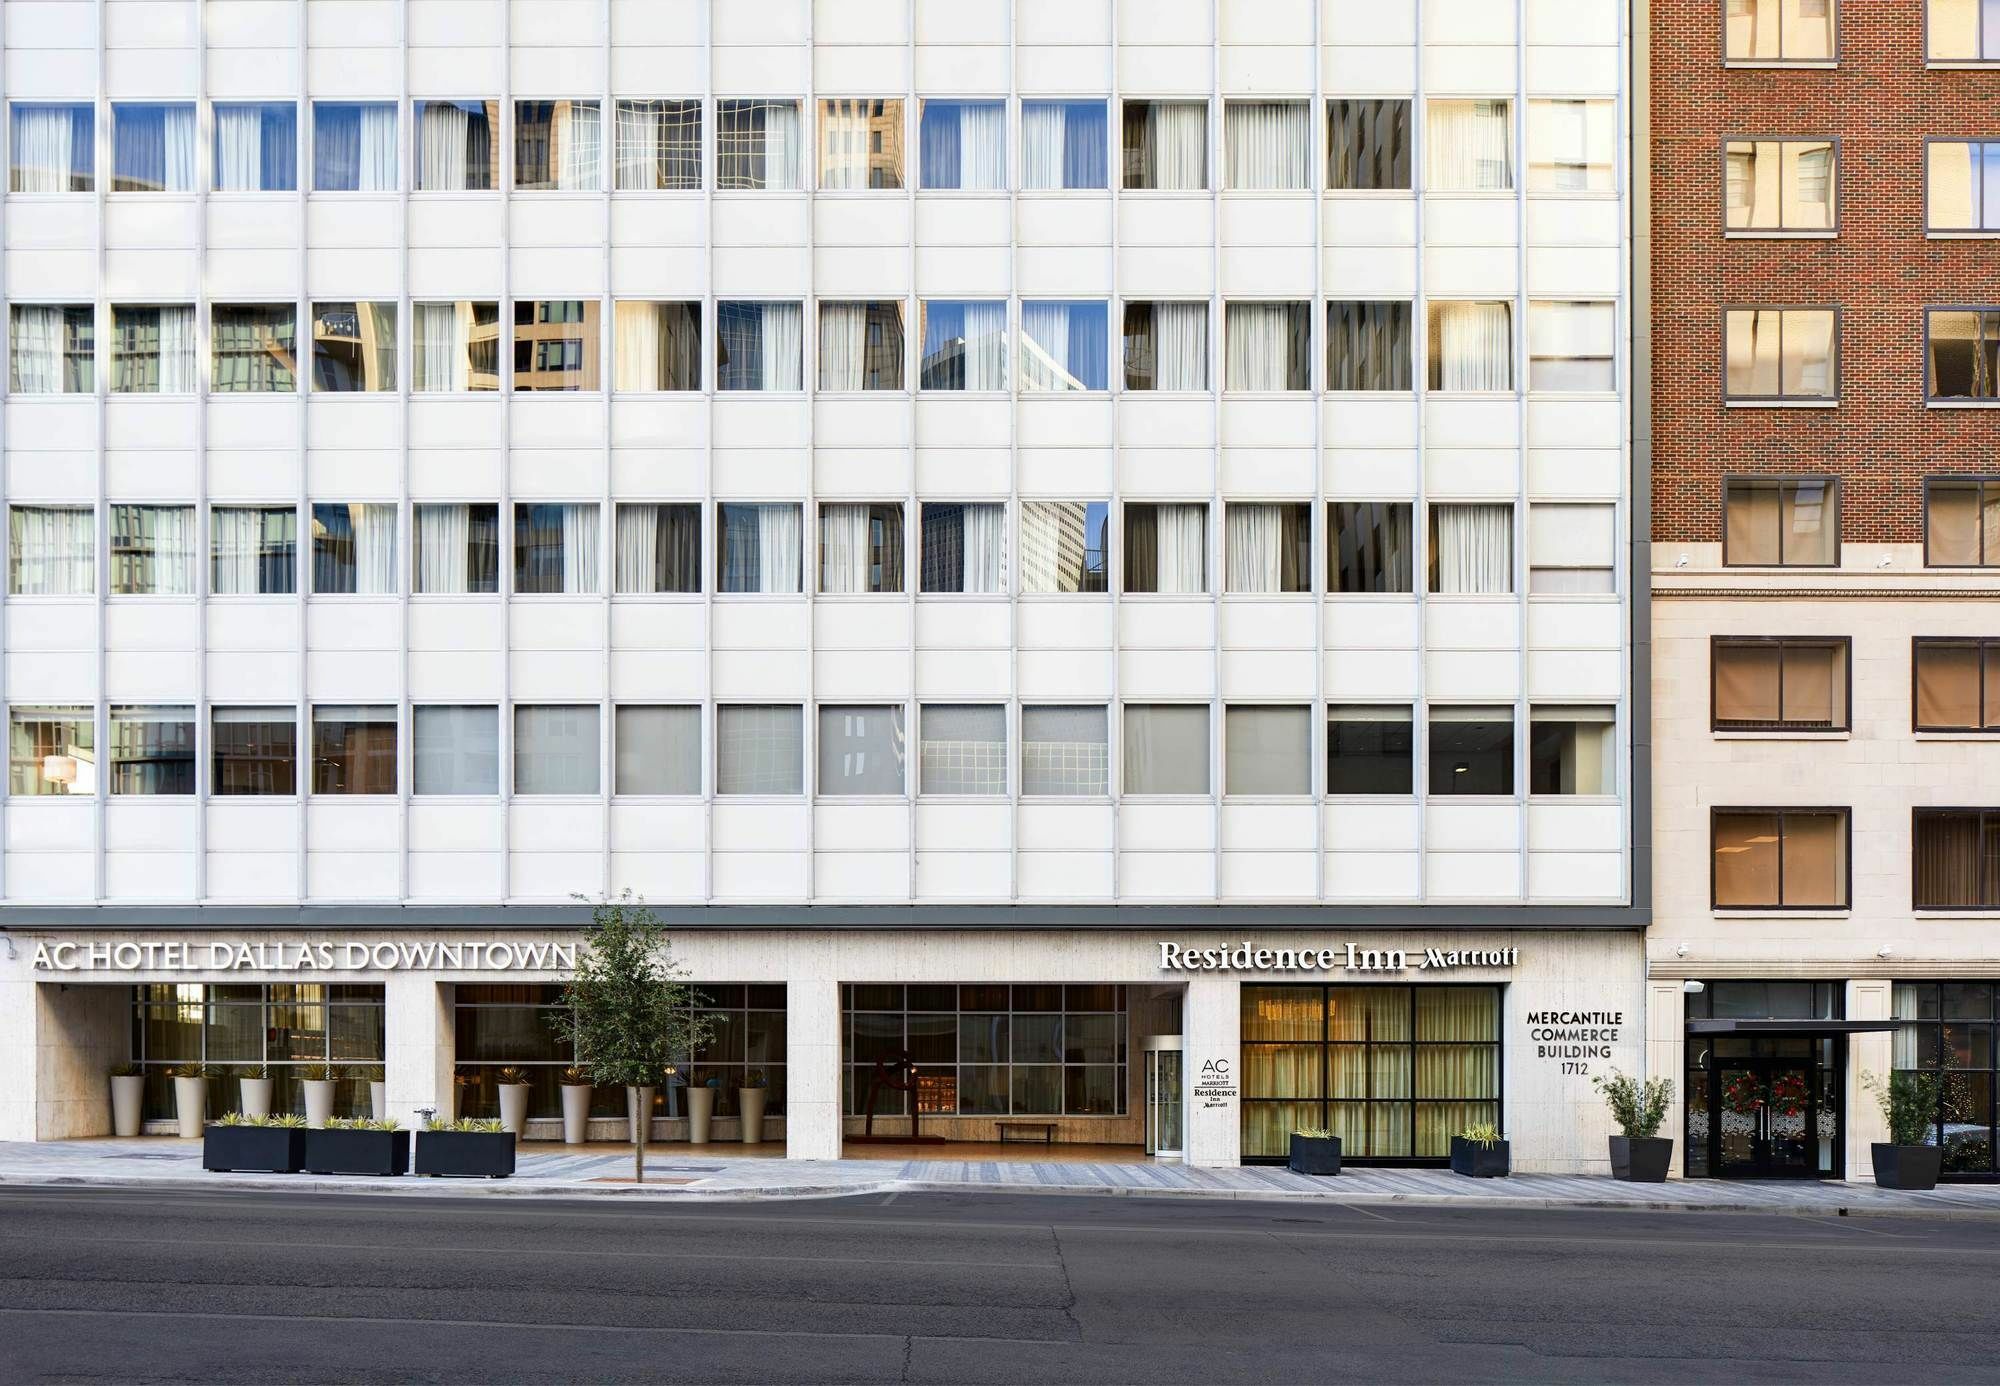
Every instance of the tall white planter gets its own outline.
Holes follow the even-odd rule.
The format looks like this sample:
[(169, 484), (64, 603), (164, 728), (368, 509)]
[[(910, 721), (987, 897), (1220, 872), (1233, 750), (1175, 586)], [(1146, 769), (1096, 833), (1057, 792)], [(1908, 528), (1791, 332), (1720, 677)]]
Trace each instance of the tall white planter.
[(504, 1129), (514, 1134), (518, 1140), (524, 1137), (531, 1084), (499, 1084), (498, 1088), (501, 1123)]
[(590, 1085), (566, 1084), (561, 1087), (562, 1100), (564, 1140), (566, 1144), (581, 1144), (587, 1140), (589, 1113), (594, 1090)]
[(651, 1114), (653, 1107), (654, 1090), (652, 1086), (637, 1087), (628, 1085), (626, 1089), (628, 1105), (628, 1139), (638, 1141), (642, 1136), (641, 1121), (645, 1123), (643, 1134), (650, 1139)]
[(245, 1078), (238, 1079), (240, 1091), (240, 1109), (247, 1116), (261, 1118), (269, 1116), (273, 1099), (274, 1080), (269, 1078)]
[(691, 1087), (687, 1089), (689, 1113), (690, 1144), (701, 1145), (709, 1143), (716, 1089), (705, 1086)]
[(332, 1118), (336, 1083), (332, 1080), (303, 1080), (305, 1098), (307, 1125), (313, 1128), (325, 1128)]
[(371, 1117), (377, 1121), (383, 1121), (387, 1119), (386, 1081), (371, 1081), (369, 1085), (370, 1095)]
[(120, 1137), (136, 1137), (142, 1132), (143, 1100), (145, 1079), (143, 1075), (115, 1075), (110, 1078), (114, 1134)]
[(768, 1089), (760, 1087), (744, 1087), (738, 1089), (739, 1107), (741, 1115), (742, 1141), (746, 1144), (760, 1144), (763, 1140), (763, 1127)]
[(176, 1077), (174, 1080), (178, 1134), (182, 1139), (193, 1139), (202, 1137), (205, 1122), (207, 1078)]

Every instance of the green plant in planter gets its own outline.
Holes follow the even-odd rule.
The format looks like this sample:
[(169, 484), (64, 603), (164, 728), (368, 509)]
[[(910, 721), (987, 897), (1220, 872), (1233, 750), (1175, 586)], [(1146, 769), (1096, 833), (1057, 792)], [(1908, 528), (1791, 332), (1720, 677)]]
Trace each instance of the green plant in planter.
[(1467, 1126), (1459, 1134), (1461, 1139), (1485, 1148), (1490, 1148), (1501, 1143), (1503, 1138), (1498, 1127), (1492, 1123), (1475, 1123)]
[(269, 1076), (267, 1066), (262, 1063), (238, 1065), (226, 1071), (228, 1077), (243, 1080), (262, 1080)]
[(139, 1064), (128, 1061), (123, 1061), (109, 1065), (107, 1072), (109, 1077), (130, 1077), (141, 1076), (143, 1071)]
[(1614, 1069), (1609, 1075), (1601, 1075), (1592, 1079), (1593, 1086), (1602, 1093), (1622, 1135), (1629, 1139), (1648, 1139), (1657, 1136), (1674, 1097), (1674, 1083), (1665, 1077), (1640, 1080)]
[(328, 1121), (329, 1129), (387, 1132), (399, 1130), (399, 1122), (393, 1118), (378, 1120), (367, 1117), (346, 1118), (334, 1117)]
[(523, 1069), (517, 1066), (504, 1066), (497, 1071), (497, 1082), (502, 1085), (517, 1085), (524, 1084), (529, 1081), (527, 1075)]
[(377, 1064), (363, 1064), (349, 1067), (348, 1072), (353, 1078), (365, 1082), (379, 1082), (384, 1080), (384, 1074), (382, 1066)]
[(751, 1069), (746, 1073), (743, 1086), (752, 1089), (761, 1089), (768, 1086), (768, 1081), (763, 1071), (758, 1069)]
[(305, 1116), (289, 1113), (256, 1117), (237, 1111), (228, 1112), (214, 1124), (230, 1127), (301, 1129), (306, 1126)]
[(1886, 1080), (1879, 1074), (1867, 1072), (1862, 1075), (1862, 1084), (1876, 1100), (1890, 1133), (1890, 1144), (1902, 1146), (1928, 1145), (1935, 1132), (1942, 1079), (1937, 1073), (1896, 1070)]
[(496, 1119), (462, 1118), (452, 1121), (440, 1121), (433, 1116), (427, 1118), (424, 1129), (431, 1132), (482, 1133), (497, 1133), (505, 1130), (501, 1122)]
[(191, 1062), (170, 1067), (166, 1071), (166, 1076), (173, 1079), (197, 1079), (210, 1077), (209, 1072), (206, 1066), (198, 1062)]
[(581, 1065), (571, 1065), (564, 1068), (561, 1075), (561, 1084), (565, 1086), (593, 1086), (593, 1080), (588, 1070)]
[(331, 1081), (340, 1078), (338, 1067), (330, 1063), (319, 1062), (302, 1065), (298, 1071), (300, 1079), (304, 1081)]
[(1331, 1139), (1332, 1133), (1329, 1128), (1301, 1126), (1294, 1128), (1293, 1134), (1303, 1139), (1320, 1140)]

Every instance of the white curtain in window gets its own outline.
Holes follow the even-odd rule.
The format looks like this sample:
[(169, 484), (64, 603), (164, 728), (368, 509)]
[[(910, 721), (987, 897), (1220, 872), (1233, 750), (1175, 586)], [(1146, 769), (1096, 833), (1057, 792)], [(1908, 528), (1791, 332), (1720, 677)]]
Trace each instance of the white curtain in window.
[(152, 533), (153, 549), (153, 593), (161, 595), (191, 595), (195, 592), (196, 538), (197, 511), (192, 506), (152, 507), (147, 512)]
[(422, 105), (417, 133), (418, 155), (418, 177), (415, 184), (418, 191), (464, 191), (469, 182), (468, 147), (472, 113), (461, 105), (434, 101)]
[(968, 592), (997, 593), (1005, 590), (1005, 507), (997, 504), (973, 504), (962, 507), (964, 564), (962, 590)]
[(257, 594), (260, 590), (260, 548), (264, 531), (265, 511), (251, 508), (220, 508), (210, 511), (213, 540), (212, 591), (221, 595)]
[(198, 387), (198, 371), (195, 310), (192, 305), (159, 307), (159, 389), (161, 393), (178, 394), (194, 393)]
[(797, 391), (802, 389), (802, 350), (803, 346), (802, 307), (797, 303), (766, 303), (761, 306), (761, 375), (764, 390)]
[(1509, 152), (1509, 102), (1480, 100), (1435, 100), (1429, 105), (1426, 129), (1428, 184), (1432, 191), (1505, 191), (1512, 186)]
[(968, 302), (963, 305), (965, 380), (965, 389), (969, 391), (1002, 391), (1006, 389), (1006, 303), (1002, 302)]
[(600, 112), (596, 104), (572, 101), (554, 102), (551, 127), (554, 158), (556, 187), (565, 191), (596, 191), (600, 184), (599, 169), (601, 138)]
[(1157, 593), (1198, 594), (1205, 591), (1205, 506), (1199, 503), (1159, 504), (1154, 507), (1157, 557)]
[(192, 105), (173, 104), (164, 109), (164, 174), (162, 190), (172, 192), (193, 192), (195, 185), (195, 148), (196, 112)]
[(1153, 187), (1168, 190), (1199, 190), (1205, 186), (1206, 105), (1201, 102), (1153, 102), (1147, 110), (1147, 134), (1152, 146), (1154, 175)]
[(69, 192), (73, 154), (73, 115), (70, 107), (15, 106), (12, 112), (13, 131), (12, 152), (15, 191), (29, 193)]
[(766, 504), (758, 506), (758, 556), (757, 591), (769, 593), (797, 593), (800, 589), (802, 522), (799, 506), (790, 504)]
[(419, 593), (464, 594), (470, 586), (469, 549), (471, 526), (471, 507), (467, 504), (427, 504), (416, 508), (414, 518), (416, 559), (414, 590)]
[(1059, 392), (1086, 388), (1067, 369), (1064, 363), (1068, 353), (1071, 305), (1067, 302), (1030, 301), (1022, 303), (1022, 390), (1033, 392)]
[(1278, 592), (1283, 590), (1282, 559), (1283, 518), (1287, 507), (1279, 504), (1232, 503), (1227, 506), (1225, 544), (1227, 572), (1227, 590), (1233, 592)]
[(1435, 509), (1437, 591), (1441, 593), (1506, 593), (1512, 591), (1512, 507), (1502, 504), (1440, 504)]
[(1230, 303), (1225, 316), (1226, 338), (1225, 388), (1237, 391), (1282, 391), (1288, 389), (1291, 376), (1291, 305), (1282, 303)]
[(821, 506), (821, 591), (831, 593), (864, 592), (869, 589), (870, 544), (870, 506), (866, 504), (826, 504)]
[(586, 504), (568, 504), (561, 507), (562, 557), (562, 592), (574, 594), (595, 593), (598, 589), (598, 534), (599, 506)]
[(1123, 727), (1124, 791), (1128, 794), (1207, 794), (1209, 790), (1209, 710), (1206, 706), (1128, 705), (1124, 708)]
[(395, 191), (397, 187), (397, 109), (395, 105), (370, 104), (360, 107), (359, 191)]
[(614, 187), (620, 190), (653, 190), (658, 186), (660, 161), (666, 134), (665, 109), (654, 103), (620, 101), (615, 112), (616, 138), (614, 152)]
[(656, 587), (656, 567), (658, 551), (658, 506), (626, 504), (618, 507), (616, 513), (615, 591), (621, 593), (652, 593)]
[(467, 389), (466, 369), (468, 357), (470, 316), (459, 303), (419, 303), (413, 305), (412, 388), (414, 392), (439, 392)]
[(1208, 349), (1206, 332), (1208, 304), (1199, 302), (1182, 303), (1156, 303), (1153, 308), (1155, 336), (1155, 388), (1164, 391), (1205, 391), (1208, 387)]
[(12, 332), (12, 390), (16, 393), (60, 393), (63, 389), (63, 350), (65, 310), (60, 306), (18, 305), (13, 309)]
[(1225, 106), (1226, 175), (1228, 188), (1248, 190), (1277, 189), (1311, 189), (1312, 183), (1309, 108), (1304, 103), (1231, 101)]
[(774, 189), (798, 189), (803, 186), (801, 122), (798, 103), (788, 101), (767, 103), (764, 108), (764, 164), (765, 186)]
[(94, 513), (89, 509), (69, 508), (17, 507), (11, 512), (11, 541), (14, 550), (15, 592), (22, 596), (88, 595), (94, 592)]
[(260, 105), (215, 106), (212, 111), (216, 129), (214, 187), (221, 191), (256, 191), (262, 188), (264, 111)]
[(653, 391), (659, 387), (661, 343), (660, 316), (657, 307), (650, 303), (618, 303), (614, 315), (614, 356), (615, 388), (620, 391)]
[(348, 507), (353, 531), (355, 574), (355, 591), (360, 594), (388, 595), (397, 592), (396, 552), (397, 507), (387, 504), (358, 504)]
[(1439, 371), (1432, 387), (1442, 391), (1505, 391), (1512, 388), (1511, 371), (1512, 340), (1511, 315), (1507, 304), (1496, 302), (1441, 302), (1433, 305)]
[(868, 304), (864, 302), (822, 303), (820, 310), (820, 389), (824, 391), (858, 391), (864, 389), (864, 360)]
[(964, 189), (1000, 190), (1006, 187), (1005, 148), (1005, 104), (998, 102), (970, 102), (959, 106), (959, 187)]
[(1022, 186), (1026, 189), (1059, 189), (1065, 187), (1065, 159), (1068, 107), (1060, 102), (1023, 102), (1021, 122), (1021, 168)]

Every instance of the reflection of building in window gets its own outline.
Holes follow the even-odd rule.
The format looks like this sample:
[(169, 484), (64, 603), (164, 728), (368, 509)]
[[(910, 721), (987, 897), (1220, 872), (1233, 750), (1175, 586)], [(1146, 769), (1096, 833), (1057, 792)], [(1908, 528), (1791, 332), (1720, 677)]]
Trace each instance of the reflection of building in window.
[(518, 391), (585, 391), (599, 389), (599, 304), (597, 300), (518, 301), (514, 306), (514, 388)]

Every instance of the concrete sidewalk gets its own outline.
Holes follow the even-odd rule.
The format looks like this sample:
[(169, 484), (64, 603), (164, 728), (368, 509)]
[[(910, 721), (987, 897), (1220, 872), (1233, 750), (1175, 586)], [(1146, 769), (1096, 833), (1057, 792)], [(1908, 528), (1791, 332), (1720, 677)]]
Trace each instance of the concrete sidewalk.
[(1620, 1183), (1603, 1176), (1518, 1175), (1500, 1180), (1471, 1180), (1440, 1170), (1350, 1169), (1336, 1178), (1311, 1178), (1274, 1167), (1203, 1169), (1173, 1164), (923, 1159), (796, 1161), (670, 1146), (649, 1148), (646, 1186), (632, 1185), (630, 1151), (608, 1146), (573, 1148), (535, 1143), (522, 1147), (515, 1178), (500, 1181), (209, 1173), (200, 1168), (200, 1142), (158, 1138), (0, 1144), (0, 1186), (105, 1186), (212, 1191), (226, 1188), (463, 1197), (635, 1197), (673, 1200), (795, 1198), (970, 1189), (1046, 1193), (1490, 1207), (1680, 1209), (1779, 1212), (1948, 1212), (2000, 1214), (2000, 1185), (1949, 1185), (1925, 1194), (1878, 1190), (1872, 1184), (1678, 1181), (1656, 1186)]

